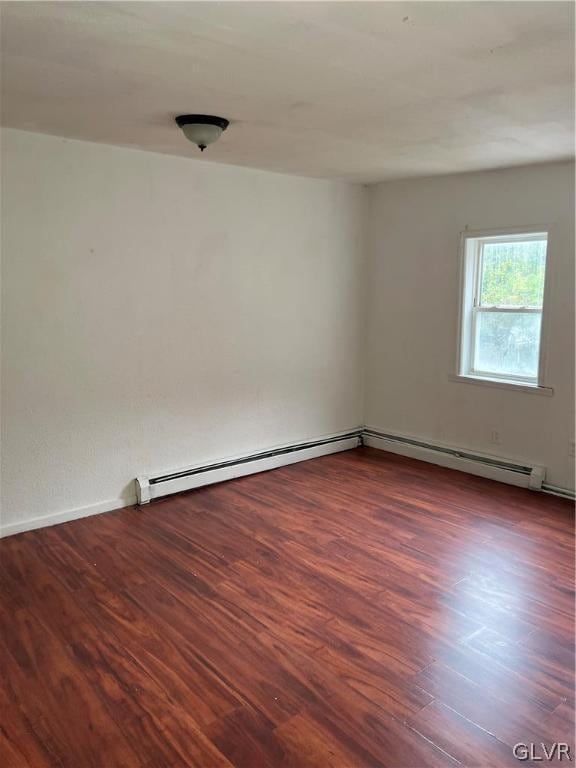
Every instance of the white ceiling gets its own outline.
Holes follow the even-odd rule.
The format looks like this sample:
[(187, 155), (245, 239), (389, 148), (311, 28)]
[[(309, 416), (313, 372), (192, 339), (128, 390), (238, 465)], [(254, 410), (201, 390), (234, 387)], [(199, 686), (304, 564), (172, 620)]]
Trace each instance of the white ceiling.
[(2, 7), (2, 123), (12, 127), (190, 157), (201, 157), (173, 122), (176, 113), (199, 112), (221, 115), (232, 121), (222, 139), (202, 156), (206, 160), (312, 176), (339, 178), (365, 182), (416, 175), (430, 175), (562, 159), (574, 154), (574, 4), (568, 2), (3, 2)]

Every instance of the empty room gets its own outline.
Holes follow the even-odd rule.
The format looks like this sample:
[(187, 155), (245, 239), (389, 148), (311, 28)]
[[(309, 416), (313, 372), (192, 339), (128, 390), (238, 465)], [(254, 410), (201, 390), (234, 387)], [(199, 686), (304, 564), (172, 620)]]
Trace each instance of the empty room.
[(0, 764), (4, 768), (443, 768), (574, 764), (575, 232), (575, 6), (574, 2), (196, 1), (1, 1), (1, 279)]

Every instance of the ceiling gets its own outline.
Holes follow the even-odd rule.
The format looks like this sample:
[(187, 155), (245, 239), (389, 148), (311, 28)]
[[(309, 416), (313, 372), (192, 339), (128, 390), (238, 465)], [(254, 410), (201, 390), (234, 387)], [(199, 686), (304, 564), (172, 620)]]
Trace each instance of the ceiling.
[[(302, 175), (368, 182), (402, 177), (441, 174), (564, 159), (574, 155), (574, 5), (570, 2), (350, 2), (2, 2), (2, 124), (17, 128), (104, 143)], [(175, 115), (188, 112), (212, 113), (231, 119), (231, 125), (220, 141), (201, 155), (172, 122)]]

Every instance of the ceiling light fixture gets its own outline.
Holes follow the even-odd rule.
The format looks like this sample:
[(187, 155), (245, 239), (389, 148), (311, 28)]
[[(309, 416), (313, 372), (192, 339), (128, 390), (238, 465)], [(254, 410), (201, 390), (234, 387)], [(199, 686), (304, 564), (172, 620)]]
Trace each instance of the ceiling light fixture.
[(219, 139), (223, 131), (228, 127), (229, 123), (227, 119), (216, 116), (192, 114), (194, 115), (180, 115), (175, 118), (176, 122), (189, 140), (197, 145), (202, 152), (209, 144), (213, 143)]

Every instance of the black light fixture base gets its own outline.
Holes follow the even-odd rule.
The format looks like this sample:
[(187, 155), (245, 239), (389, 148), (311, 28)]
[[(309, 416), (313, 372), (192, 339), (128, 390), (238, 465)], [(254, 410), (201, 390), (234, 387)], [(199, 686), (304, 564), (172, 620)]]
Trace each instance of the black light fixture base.
[(179, 127), (191, 124), (205, 124), (219, 126), (223, 132), (228, 126), (230, 122), (226, 119), (218, 116), (194, 114), (178, 115), (175, 120)]

